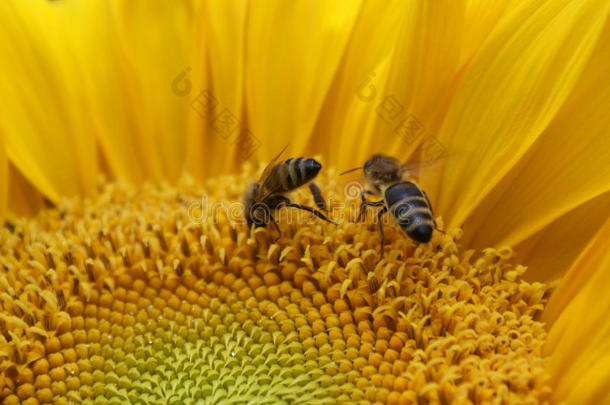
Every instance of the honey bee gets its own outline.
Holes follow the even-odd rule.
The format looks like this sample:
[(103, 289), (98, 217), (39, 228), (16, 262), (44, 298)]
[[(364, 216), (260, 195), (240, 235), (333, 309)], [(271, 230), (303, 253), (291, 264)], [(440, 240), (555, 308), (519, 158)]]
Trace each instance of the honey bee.
[[(367, 185), (373, 190), (363, 189), (361, 195), (361, 203), (357, 221), (361, 220), (364, 216), (368, 207), (384, 207), (376, 213), (381, 241), (380, 254), (383, 258), (384, 248), (384, 234), (382, 217), (389, 211), (404, 233), (417, 243), (428, 243), (431, 239), (435, 226), (431, 204), (424, 190), (413, 182), (407, 180), (409, 168), (406, 164), (394, 158), (379, 154), (374, 154), (362, 167)], [(367, 201), (365, 194), (374, 195), (381, 195), (384, 199), (380, 201)], [(342, 175), (362, 168), (358, 167), (342, 173)]]
[[(243, 196), (244, 213), (248, 226), (266, 227), (271, 221), (279, 232), (279, 226), (273, 215), (274, 211), (284, 207), (292, 207), (312, 213), (322, 220), (338, 225), (328, 218), (321, 212), (311, 207), (291, 202), (286, 194), (308, 183), (316, 177), (322, 167), (320, 163), (310, 158), (292, 158), (276, 163), (286, 147), (282, 151), (272, 160), (264, 170), (258, 182), (252, 182), (247, 186)], [(325, 207), (324, 201), (318, 186), (312, 186), (310, 190), (317, 205)]]

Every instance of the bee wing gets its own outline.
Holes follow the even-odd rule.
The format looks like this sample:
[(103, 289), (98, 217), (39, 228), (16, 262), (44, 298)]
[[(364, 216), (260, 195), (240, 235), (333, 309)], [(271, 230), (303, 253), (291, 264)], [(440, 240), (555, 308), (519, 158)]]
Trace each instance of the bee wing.
[(264, 183), (267, 179), (272, 171), (276, 163), (276, 162), (283, 153), (287, 148), (289, 144), (287, 144), (271, 161), (266, 167), (261, 175), (259, 182), (260, 183)]
[(438, 158), (437, 160), (431, 161), (416, 161), (407, 163), (403, 163), (399, 169), (403, 172), (407, 172), (411, 173), (419, 171), (422, 168), (432, 166), (437, 163), (439, 162)]
[(270, 195), (274, 193), (281, 188), (281, 184), (279, 180), (279, 176), (273, 174), (274, 170), (278, 165), (278, 163), (274, 163), (272, 166), (268, 166), (269, 169), (265, 176), (266, 177), (261, 177), (260, 183), (261, 185), (257, 194), (259, 202), (265, 199)]
[(420, 159), (408, 162), (408, 160), (403, 162), (401, 166), (401, 172), (406, 173), (415, 173), (419, 172), (423, 168), (434, 168), (440, 163), (456, 157), (456, 153), (447, 153), (443, 148), (439, 153), (433, 154), (426, 154), (425, 152), (420, 154)]
[(287, 148), (288, 143), (272, 160), (265, 168), (259, 180), (260, 186), (257, 193), (257, 201), (261, 201), (265, 199), (270, 195), (274, 193), (281, 185), (279, 181), (276, 176), (270, 176), (273, 172), (277, 165), (277, 161), (279, 158)]

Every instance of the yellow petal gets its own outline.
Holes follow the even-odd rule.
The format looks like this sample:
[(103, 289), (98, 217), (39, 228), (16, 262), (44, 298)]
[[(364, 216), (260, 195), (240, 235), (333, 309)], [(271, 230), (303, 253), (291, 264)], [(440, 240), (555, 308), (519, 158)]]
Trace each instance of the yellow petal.
[[(360, 164), (373, 153), (378, 152), (397, 155), (405, 160), (426, 134), (433, 133), (451, 93), (451, 88), (460, 68), (460, 44), (464, 21), (466, 1), (442, 1), (434, 2), (418, 1), (404, 2), (400, 1), (381, 4), (374, 2), (365, 2), (361, 11), (342, 64), (325, 105), (311, 143), (326, 145), (326, 152), (339, 166), (348, 167)], [(351, 137), (349, 142), (345, 142), (346, 136)]]
[(13, 164), (9, 162), (8, 169), (9, 182), (8, 201), (8, 211), (13, 214), (20, 216), (34, 216), (38, 211), (44, 207), (44, 197)]
[(328, 91), (314, 130), (309, 141), (307, 150), (317, 153), (321, 153), (338, 167), (349, 167), (361, 164), (364, 156), (355, 155), (361, 139), (371, 136), (374, 122), (379, 119), (375, 109), (381, 98), (380, 84), (384, 82), (390, 65), (389, 61), (400, 35), (407, 8), (402, 0), (383, 1), (367, 1), (363, 3), (338, 70)]
[(553, 294), (543, 316), (543, 320), (552, 325), (545, 347), (546, 354), (550, 356), (547, 367), (551, 375), (551, 382), (553, 386), (553, 402), (567, 404), (595, 404), (606, 403), (610, 395), (610, 323), (607, 318), (610, 307), (610, 301), (607, 289), (610, 279), (610, 220), (608, 220), (591, 243), (568, 272), (557, 289)]
[(610, 210), (610, 191), (593, 199), (570, 211), (529, 238), (515, 246), (516, 262), (527, 265), (528, 269), (523, 277), (531, 281), (550, 281), (560, 278), (588, 244), (601, 227)]
[(201, 179), (212, 174), (225, 173), (253, 154), (261, 141), (248, 130), (244, 112), (244, 84), (245, 32), (248, 6), (245, 0), (233, 1), (213, 0), (201, 3), (196, 11), (196, 47), (193, 53), (190, 74), (192, 85), (192, 91), (190, 95), (189, 120), (191, 124), (189, 131), (190, 136), (187, 160), (187, 166), (190, 172)]
[(443, 162), (443, 176), (425, 177), (422, 183), (439, 213), (445, 217), (450, 227), (463, 224), (468, 216), (508, 172), (537, 139), (563, 104), (590, 58), (591, 53), (607, 19), (608, 3), (594, 0), (580, 1), (534, 1), (525, 2), (513, 11), (493, 32), (466, 70), (437, 138), (455, 157)]
[[(404, 160), (409, 155), (432, 134), (436, 133), (442, 116), (453, 93), (453, 86), (461, 67), (460, 60), (461, 46), (463, 39), (466, 1), (447, 0), (430, 2), (422, 0), (410, 2), (401, 37), (396, 44), (396, 50), (392, 57), (392, 65), (384, 88), (380, 107), (377, 111), (380, 118), (374, 128), (375, 136), (360, 144), (361, 154), (388, 151)], [(400, 113), (395, 119), (392, 113), (397, 110), (392, 102), (388, 103), (393, 97), (400, 107)], [(413, 119), (422, 127), (414, 133), (410, 131)], [(408, 129), (405, 134), (405, 125)]]
[(478, 49), (490, 33), (508, 12), (510, 12), (519, 3), (508, 0), (486, 1), (488, 0), (467, 0), (463, 39), (461, 49), (461, 64), (466, 63)]
[(262, 2), (249, 2), (248, 15), (246, 70), (246, 83), (248, 127), (262, 142), (258, 156), (272, 157), (286, 144), (290, 142), (289, 154), (303, 150), (316, 122), (320, 109), (343, 54), (361, 6), (361, 0), (343, 0), (336, 2), (312, 2), (308, 0), (269, 0)]
[[(465, 240), (474, 247), (497, 245), (516, 245), (562, 216), (600, 195), (610, 190), (610, 139), (607, 135), (610, 124), (610, 84), (605, 80), (610, 74), (608, 55), (610, 51), (610, 24), (607, 24), (591, 60), (579, 79), (573, 92), (548, 127), (524, 156), (486, 197), (466, 221)], [(599, 222), (605, 218), (605, 212), (596, 218), (589, 212), (588, 221)], [(564, 242), (578, 241), (578, 233)]]
[[(385, 2), (382, 8), (376, 1), (364, 2), (340, 68), (329, 94), (310, 143), (320, 148), (338, 165), (346, 168), (357, 165), (373, 153), (381, 151), (406, 159), (421, 144), (433, 145), (430, 135), (434, 134), (464, 63), (476, 52), (488, 33), (510, 6), (507, 2), (481, 3), (476, 1), (402, 2)], [(345, 142), (340, 134), (354, 134), (358, 142)]]
[(0, 19), (5, 31), (0, 38), (0, 57), (3, 62), (3, 75), (11, 79), (0, 82), (0, 97), (4, 102), (0, 114), (0, 129), (4, 134), (8, 157), (30, 181), (52, 200), (57, 200), (62, 193), (68, 195), (91, 192), (97, 179), (97, 165), (95, 141), (89, 121), (89, 112), (83, 102), (81, 94), (81, 66), (74, 60), (69, 37), (74, 34), (67, 22), (77, 17), (73, 7), (66, 7), (43, 1), (22, 2), (10, 1), (0, 4)]
[(135, 1), (126, 2), (118, 1), (88, 3), (79, 12), (79, 17), (89, 23), (73, 31), (80, 50), (79, 55), (84, 66), (84, 92), (92, 95), (91, 104), (94, 128), (101, 147), (113, 172), (120, 178), (136, 183), (146, 179), (160, 180), (164, 179), (175, 180), (182, 172), (186, 155), (189, 106), (189, 98), (183, 92), (187, 89), (179, 77), (189, 66), (194, 39), (192, 13), (188, 2), (154, 4), (153, 8), (145, 1)]

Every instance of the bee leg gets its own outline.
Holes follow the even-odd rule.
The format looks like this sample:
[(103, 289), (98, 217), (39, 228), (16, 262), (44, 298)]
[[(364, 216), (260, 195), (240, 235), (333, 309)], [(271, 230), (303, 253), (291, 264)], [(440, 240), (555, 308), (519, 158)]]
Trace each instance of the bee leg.
[(443, 229), (442, 231), (440, 228), (439, 229), (436, 223), (436, 220), (433, 220), (434, 225), (434, 229), (439, 232), (443, 234), (447, 234), (446, 233)]
[(382, 216), (388, 211), (387, 207), (384, 206), (381, 210), (378, 211), (377, 215), (378, 225), (380, 236), (380, 260), (383, 259), (385, 242), (384, 238), (383, 221)]
[(326, 204), (321, 191), (317, 184), (313, 182), (312, 182), (310, 183), (309, 184), (309, 188), (312, 195), (315, 203), (318, 208), (319, 209), (323, 211), (327, 211)]
[(286, 208), (287, 207), (291, 207), (303, 210), (311, 213), (315, 215), (319, 218), (335, 225), (339, 224), (335, 222), (326, 217), (324, 214), (317, 210), (313, 208), (299, 204), (294, 203), (287, 201), (285, 203)]
[(364, 216), (366, 211), (367, 206), (379, 206), (383, 205), (383, 201), (375, 202), (371, 202), (367, 200), (366, 201), (365, 194), (374, 195), (373, 191), (368, 190), (364, 189), (361, 192), (361, 203), (360, 207), (359, 214), (355, 222), (360, 222)]
[(271, 221), (273, 224), (279, 235), (278, 238), (278, 240), (281, 236), (281, 230), (277, 221), (277, 220), (270, 214), (269, 213)]
[(367, 206), (368, 207), (375, 207), (382, 206), (384, 205), (384, 201), (373, 202), (367, 201), (365, 201), (361, 203), (360, 207), (360, 211), (358, 216), (356, 220), (356, 222), (360, 222), (364, 216), (366, 211)]
[(366, 202), (365, 194), (371, 195), (375, 195), (375, 193), (369, 190), (365, 189), (364, 188), (361, 192), (361, 200), (362, 202)]

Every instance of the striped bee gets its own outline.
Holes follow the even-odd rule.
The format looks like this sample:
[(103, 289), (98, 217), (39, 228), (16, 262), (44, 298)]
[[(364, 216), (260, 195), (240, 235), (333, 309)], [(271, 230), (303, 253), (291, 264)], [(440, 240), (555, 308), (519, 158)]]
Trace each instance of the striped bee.
[[(279, 226), (273, 215), (274, 211), (284, 207), (291, 207), (309, 212), (326, 221), (336, 225), (336, 223), (327, 218), (322, 212), (311, 207), (291, 202), (286, 194), (306, 184), (315, 178), (321, 169), (321, 164), (312, 158), (293, 158), (277, 163), (276, 162), (286, 148), (286, 146), (269, 164), (263, 172), (258, 182), (252, 182), (247, 186), (243, 196), (245, 218), (249, 226), (264, 227), (271, 221), (279, 232)], [(318, 186), (310, 187), (314, 200), (318, 206), (326, 207)]]
[[(407, 165), (397, 159), (376, 153), (362, 167), (366, 182), (372, 190), (363, 190), (361, 195), (362, 201), (357, 222), (363, 218), (368, 207), (384, 206), (377, 213), (379, 230), (381, 238), (380, 254), (383, 258), (384, 248), (384, 235), (382, 217), (388, 210), (404, 233), (417, 243), (428, 243), (431, 239), (435, 227), (432, 208), (426, 193), (413, 182), (404, 180), (409, 171)], [(366, 194), (383, 196), (383, 201), (369, 201), (365, 198)], [(341, 173), (345, 174), (360, 169), (360, 167)]]

